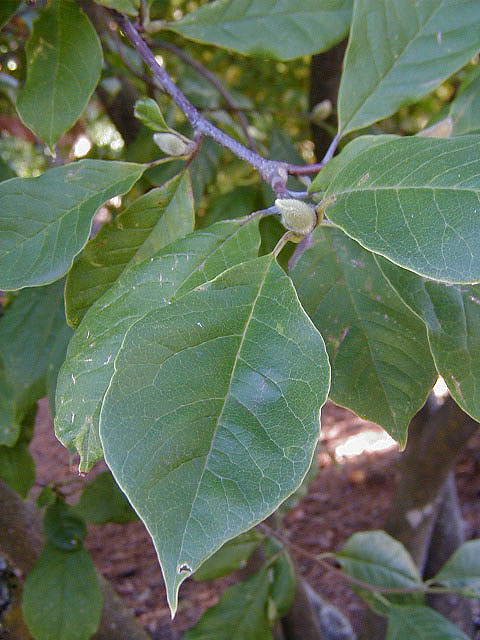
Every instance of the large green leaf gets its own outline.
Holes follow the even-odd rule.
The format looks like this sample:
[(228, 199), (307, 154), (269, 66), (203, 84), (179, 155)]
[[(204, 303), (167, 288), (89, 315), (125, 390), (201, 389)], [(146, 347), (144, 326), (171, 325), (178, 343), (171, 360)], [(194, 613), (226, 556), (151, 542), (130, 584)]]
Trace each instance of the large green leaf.
[(267, 568), (263, 568), (249, 580), (241, 582), (226, 589), (217, 604), (206, 611), (196, 625), (187, 631), (182, 640), (272, 640), (267, 608), (270, 585), (269, 573)]
[(389, 611), (387, 635), (386, 640), (428, 640), (468, 640), (468, 637), (455, 625), (438, 613), (429, 607), (410, 605), (408, 606), (392, 606)]
[(103, 524), (107, 522), (116, 522), (121, 523), (136, 520), (137, 516), (128, 502), (125, 496), (118, 486), (110, 472), (106, 471), (96, 476), (83, 490), (79, 501), (74, 507), (74, 512), (89, 521), (98, 524)]
[[(4, 384), (0, 384), (0, 444), (13, 445), (17, 438), (21, 422), (27, 411), (36, 401), (46, 393), (46, 386), (52, 363), (57, 361), (57, 354), (64, 354), (71, 332), (66, 326), (63, 304), (63, 281), (48, 286), (23, 290), (15, 297), (7, 308), (5, 314), (0, 320), (0, 357), (1, 361), (0, 374)], [(8, 399), (8, 406), (12, 408), (13, 420), (9, 422), (4, 400)], [(9, 432), (11, 438), (5, 438), (5, 431)], [(6, 388), (11, 390), (6, 394)]]
[(325, 339), (332, 368), (332, 381), (331, 398), (337, 403), (348, 407), (361, 416), (378, 423), (403, 445), (406, 441), (408, 424), (413, 416), (423, 404), (436, 378), (436, 371), (430, 353), (424, 324), (413, 314), (393, 290), (374, 260), (373, 255), (363, 249), (339, 230), (320, 228), (314, 233), (315, 244), (303, 254), (294, 267), (291, 274), (302, 304)]
[(10, 19), (19, 7), (21, 0), (3, 0), (2, 4), (0, 7), (0, 31), (3, 27)]
[(17, 99), (17, 109), (23, 122), (52, 148), (58, 140), (76, 121), (83, 111), (99, 80), (103, 58), (99, 39), (93, 26), (74, 0), (54, 0), (40, 14), (35, 22), (32, 34), (27, 44), (27, 80)]
[(453, 127), (452, 131), (452, 135), (462, 135), (474, 133), (480, 133), (480, 68), (477, 67), (471, 77), (469, 82), (463, 89), (452, 103), (449, 112), (449, 117), (451, 118)]
[(294, 4), (288, 0), (217, 0), (188, 14), (179, 21), (169, 23), (168, 28), (196, 41), (223, 47), (245, 54), (272, 57), (280, 59), (292, 59), (328, 49), (343, 38), (348, 30), (352, 12), (352, 0), (344, 0), (302, 0)]
[(448, 560), (434, 578), (433, 582), (439, 582), (447, 586), (468, 591), (476, 598), (480, 598), (480, 539), (466, 542), (460, 546)]
[[(419, 573), (411, 557), (402, 544), (388, 535), (383, 531), (367, 531), (354, 534), (347, 541), (340, 552), (335, 553), (335, 557), (341, 565), (344, 572), (353, 577), (373, 586), (395, 588), (410, 588), (421, 587), (422, 581)], [(424, 598), (421, 588), (418, 592), (395, 595), (383, 593), (382, 596), (392, 603), (421, 603)], [(365, 589), (361, 589), (361, 596), (371, 602), (372, 595)]]
[(463, 136), (450, 139), (437, 139), (413, 136), (409, 138), (395, 138), (359, 152), (355, 157), (348, 155), (344, 167), (335, 174), (325, 195), (334, 199), (326, 211), (327, 217), (367, 249), (383, 255), (398, 264), (427, 277), (448, 282), (475, 282), (480, 280), (480, 200), (480, 136)]
[(87, 242), (92, 219), (97, 209), (111, 197), (127, 192), (143, 173), (145, 166), (112, 161), (84, 160), (78, 162), (48, 170), (38, 178), (15, 178), (0, 183), (0, 289), (10, 290), (50, 283), (62, 277), (71, 267), (73, 259)]
[(194, 210), (189, 176), (187, 172), (174, 178), (161, 187), (148, 192), (135, 201), (111, 222), (103, 226), (94, 238), (90, 240), (76, 260), (68, 275), (65, 293), (67, 319), (72, 326), (78, 326), (88, 308), (110, 288), (127, 267), (157, 253), (161, 248), (192, 231), (194, 227)]
[(222, 547), (203, 563), (195, 573), (193, 577), (196, 581), (212, 580), (244, 567), (253, 551), (257, 548), (260, 543), (262, 538), (256, 529), (251, 529), (225, 543)]
[(430, 348), (438, 371), (445, 381), (453, 398), (473, 418), (480, 420), (480, 285), (448, 285), (425, 279), (396, 265), (377, 255), (376, 261), (392, 286), (414, 313), (418, 315), (426, 324)]
[(26, 579), (23, 594), (23, 612), (28, 628), (36, 640), (88, 640), (96, 630), (99, 624), (102, 607), (102, 597), (94, 565), (88, 553), (83, 547), (74, 551), (63, 551), (47, 542), (38, 560)]
[(441, 84), (443, 80), (465, 64), (480, 48), (480, 18), (477, 0), (423, 0), (417, 3), (410, 0), (363, 0), (355, 3), (351, 33), (345, 59), (339, 94), (339, 131), (342, 135), (366, 126), (395, 112), (401, 105), (415, 101)]
[(115, 361), (115, 372), (105, 397), (100, 418), (100, 434), (107, 463), (152, 536), (162, 567), (171, 611), (176, 612), (178, 586), (225, 542), (262, 520), (299, 486), (310, 465), (319, 433), (319, 410), (328, 395), (329, 366), (323, 341), (300, 305), (292, 283), (270, 254), (235, 266), (167, 306), (145, 316), (131, 328)]
[(86, 471), (103, 455), (98, 435), (98, 419), (102, 400), (113, 374), (113, 363), (128, 330), (140, 317), (151, 310), (167, 304), (175, 297), (191, 290), (201, 283), (213, 278), (227, 268), (257, 255), (259, 243), (258, 220), (252, 220), (246, 224), (235, 221), (226, 221), (194, 233), (166, 248), (160, 254), (126, 270), (111, 289), (98, 301), (89, 310), (71, 341), (66, 360), (58, 379), (55, 423), (57, 436), (70, 449), (76, 448), (81, 455), (80, 470)]

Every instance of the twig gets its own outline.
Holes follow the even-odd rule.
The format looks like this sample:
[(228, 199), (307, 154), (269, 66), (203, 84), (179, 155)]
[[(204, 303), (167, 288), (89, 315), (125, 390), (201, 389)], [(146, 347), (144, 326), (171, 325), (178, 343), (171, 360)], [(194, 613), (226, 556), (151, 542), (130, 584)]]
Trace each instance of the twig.
[(265, 158), (231, 137), (202, 116), (196, 107), (191, 103), (175, 84), (165, 69), (159, 65), (149, 47), (142, 38), (133, 24), (124, 16), (111, 9), (110, 13), (118, 24), (127, 38), (143, 58), (155, 78), (183, 112), (189, 121), (196, 134), (207, 136), (226, 148), (257, 170), (265, 181), (269, 183), (278, 197), (288, 197), (288, 192), (286, 188), (288, 173), (299, 175), (307, 173), (313, 173), (322, 168), (334, 152), (339, 138), (334, 139), (324, 159), (316, 165), (310, 165), (300, 166)]
[(175, 54), (178, 57), (185, 61), (190, 66), (207, 79), (224, 99), (230, 110), (235, 114), (247, 140), (249, 148), (256, 152), (256, 144), (249, 132), (249, 125), (244, 113), (240, 110), (233, 97), (216, 75), (213, 73), (202, 64), (179, 47), (169, 42), (161, 40), (152, 40), (152, 44), (156, 45)]
[[(430, 592), (431, 588), (423, 583), (413, 587), (385, 587), (377, 585), (373, 585), (346, 573), (342, 570), (334, 566), (323, 557), (310, 552), (306, 550), (287, 539), (287, 538), (264, 523), (261, 523), (257, 526), (266, 533), (277, 538), (286, 546), (290, 548), (297, 553), (307, 558), (320, 565), (328, 571), (334, 572), (353, 585), (371, 592), (375, 592), (385, 594), (405, 594), (421, 592)], [(442, 593), (452, 591), (442, 589)]]

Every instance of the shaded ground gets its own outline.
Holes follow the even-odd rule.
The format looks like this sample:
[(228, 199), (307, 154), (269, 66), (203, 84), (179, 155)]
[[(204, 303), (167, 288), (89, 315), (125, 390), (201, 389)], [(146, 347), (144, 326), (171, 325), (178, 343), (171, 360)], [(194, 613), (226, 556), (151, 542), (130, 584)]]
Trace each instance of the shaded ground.
[[(359, 454), (353, 457), (338, 457), (338, 446), (346, 445), (347, 453), (355, 446), (361, 449), (361, 442), (351, 438), (367, 432), (370, 446), (382, 446), (382, 429), (329, 402), (323, 411), (322, 450), (318, 455), (319, 473), (310, 486), (308, 494), (285, 516), (284, 535), (301, 548), (314, 553), (338, 549), (354, 531), (380, 528), (385, 518), (398, 476), (398, 451), (396, 447)], [(188, 579), (181, 588), (178, 614), (174, 622), (170, 621), (161, 575), (153, 546), (142, 524), (136, 522), (122, 525), (90, 526), (86, 543), (100, 571), (108, 578), (153, 637), (159, 640), (179, 640), (183, 632), (196, 621), (206, 607), (213, 604), (224, 587), (234, 581), (233, 577), (222, 578), (212, 583), (197, 583)], [(69, 454), (55, 439), (46, 403), (42, 400), (31, 450), (37, 465), (37, 479), (40, 484), (71, 479), (67, 489), (73, 499), (84, 481), (69, 469)], [(476, 435), (457, 465), (457, 478), (467, 537), (480, 537), (480, 435)], [(363, 604), (340, 577), (325, 570), (313, 561), (292, 550), (302, 573), (309, 582), (324, 598), (333, 602), (347, 615), (357, 629), (361, 623)], [(92, 473), (104, 468), (99, 463)]]

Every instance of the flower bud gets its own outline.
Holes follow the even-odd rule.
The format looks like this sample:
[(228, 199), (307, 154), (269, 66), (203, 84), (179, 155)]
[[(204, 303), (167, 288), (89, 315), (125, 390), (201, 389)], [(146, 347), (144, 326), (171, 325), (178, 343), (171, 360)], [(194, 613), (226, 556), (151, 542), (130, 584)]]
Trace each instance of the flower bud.
[(174, 132), (160, 132), (154, 134), (153, 138), (155, 142), (166, 155), (175, 156), (182, 156), (189, 155), (193, 150), (193, 145), (191, 142)]
[(301, 235), (305, 235), (313, 231), (317, 224), (317, 215), (313, 207), (302, 201), (293, 199), (276, 199), (275, 204), (281, 215), (281, 221), (285, 228)]
[(331, 101), (327, 99), (316, 104), (312, 110), (310, 116), (311, 121), (316, 124), (321, 124), (325, 120), (331, 115), (333, 110)]

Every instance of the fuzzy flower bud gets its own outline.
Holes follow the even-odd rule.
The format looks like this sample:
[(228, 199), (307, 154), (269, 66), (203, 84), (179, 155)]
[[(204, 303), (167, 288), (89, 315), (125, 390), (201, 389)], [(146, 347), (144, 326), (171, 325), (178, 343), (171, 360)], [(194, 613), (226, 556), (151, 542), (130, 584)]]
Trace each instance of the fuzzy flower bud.
[(290, 199), (276, 199), (275, 204), (281, 215), (281, 221), (285, 228), (300, 235), (305, 235), (313, 231), (317, 224), (317, 215), (313, 207), (302, 201), (295, 199)]
[(166, 155), (175, 156), (184, 156), (190, 154), (193, 149), (193, 144), (189, 141), (181, 136), (173, 132), (161, 132), (153, 134), (153, 139), (158, 146)]

